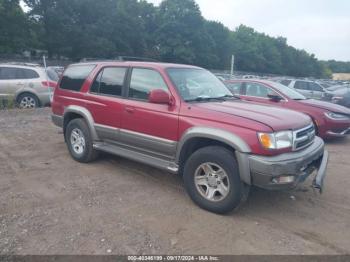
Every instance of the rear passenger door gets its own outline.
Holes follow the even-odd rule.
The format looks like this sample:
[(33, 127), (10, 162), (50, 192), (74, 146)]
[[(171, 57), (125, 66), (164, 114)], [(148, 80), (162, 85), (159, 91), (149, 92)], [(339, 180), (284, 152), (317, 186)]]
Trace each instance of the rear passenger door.
[(148, 98), (152, 89), (162, 89), (170, 94), (168, 87), (161, 74), (157, 70), (142, 68), (132, 68), (126, 97), (128, 98), (124, 101), (124, 107), (122, 113), (122, 128), (120, 134), (121, 142), (134, 150), (168, 160), (173, 159), (175, 155), (178, 131), (178, 107), (165, 104), (157, 104), (149, 103)]
[(114, 142), (119, 140), (119, 130), (121, 127), (121, 122), (123, 107), (123, 101), (124, 85), (128, 69), (127, 67), (103, 67), (97, 75), (92, 84), (86, 98), (87, 107), (94, 118), (95, 128), (100, 139), (104, 140)]

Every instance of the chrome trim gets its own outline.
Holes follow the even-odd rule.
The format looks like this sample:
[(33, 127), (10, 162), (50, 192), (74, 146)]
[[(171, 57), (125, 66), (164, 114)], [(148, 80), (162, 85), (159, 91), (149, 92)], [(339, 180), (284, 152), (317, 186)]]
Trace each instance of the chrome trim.
[[(307, 147), (313, 143), (315, 139), (316, 135), (316, 131), (315, 128), (313, 124), (310, 124), (309, 126), (293, 131), (293, 151), (295, 151), (303, 149)], [(312, 132), (308, 132), (307, 136), (304, 136), (299, 138), (297, 137), (298, 133), (302, 132), (311, 128), (313, 127), (313, 131)], [(308, 141), (306, 140), (310, 140), (310, 142), (300, 147), (297, 147), (297, 144), (301, 142)], [(311, 138), (312, 136), (312, 140)]]

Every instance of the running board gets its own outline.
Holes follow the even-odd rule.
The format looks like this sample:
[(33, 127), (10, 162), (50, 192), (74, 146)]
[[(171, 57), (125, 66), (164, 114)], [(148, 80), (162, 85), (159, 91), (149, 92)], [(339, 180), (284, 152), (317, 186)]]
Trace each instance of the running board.
[(102, 151), (123, 157), (139, 162), (161, 169), (166, 170), (174, 174), (178, 173), (178, 165), (173, 162), (162, 159), (144, 154), (120, 147), (111, 144), (103, 143), (94, 143), (93, 145), (94, 149)]

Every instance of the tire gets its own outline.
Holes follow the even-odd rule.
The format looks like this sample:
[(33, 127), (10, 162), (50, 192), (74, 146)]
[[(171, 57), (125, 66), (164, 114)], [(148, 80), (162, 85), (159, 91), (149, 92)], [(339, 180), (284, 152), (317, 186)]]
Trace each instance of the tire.
[(24, 109), (31, 109), (40, 107), (40, 103), (38, 98), (33, 94), (29, 93), (24, 93), (20, 95), (19, 96), (17, 99), (17, 103), (19, 108)]
[(68, 149), (73, 159), (81, 163), (88, 163), (93, 161), (97, 159), (99, 152), (93, 148), (93, 143), (89, 128), (87, 124), (84, 119), (79, 118), (73, 120), (68, 123), (65, 134), (65, 138)]
[(243, 201), (247, 199), (249, 191), (249, 187), (243, 184), (241, 181), (238, 169), (238, 165), (234, 155), (232, 152), (223, 147), (217, 146), (209, 146), (198, 150), (192, 154), (186, 163), (184, 169), (183, 177), (186, 190), (193, 201), (200, 207), (211, 212), (222, 214), (230, 212), (239, 207)]

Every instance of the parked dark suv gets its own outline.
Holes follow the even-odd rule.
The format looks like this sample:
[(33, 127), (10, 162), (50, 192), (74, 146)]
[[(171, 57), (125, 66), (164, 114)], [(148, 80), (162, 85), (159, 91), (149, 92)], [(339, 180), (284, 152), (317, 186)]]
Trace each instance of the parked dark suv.
[(234, 97), (221, 81), (209, 72), (197, 67), (184, 65), (142, 62), (95, 62), (70, 65), (65, 71), (55, 92), (52, 104), (53, 122), (64, 130), (64, 137), (71, 155), (75, 160), (85, 163), (96, 159), (100, 150), (128, 158), (159, 168), (182, 175), (186, 189), (193, 201), (203, 208), (216, 213), (224, 213), (233, 210), (247, 197), (250, 184), (268, 189), (285, 189), (294, 188), (317, 169), (313, 184), (316, 188), (322, 189), (328, 159), (323, 140), (316, 136), (314, 125), (309, 117), (297, 112), (280, 108), (273, 108), (241, 101)]

